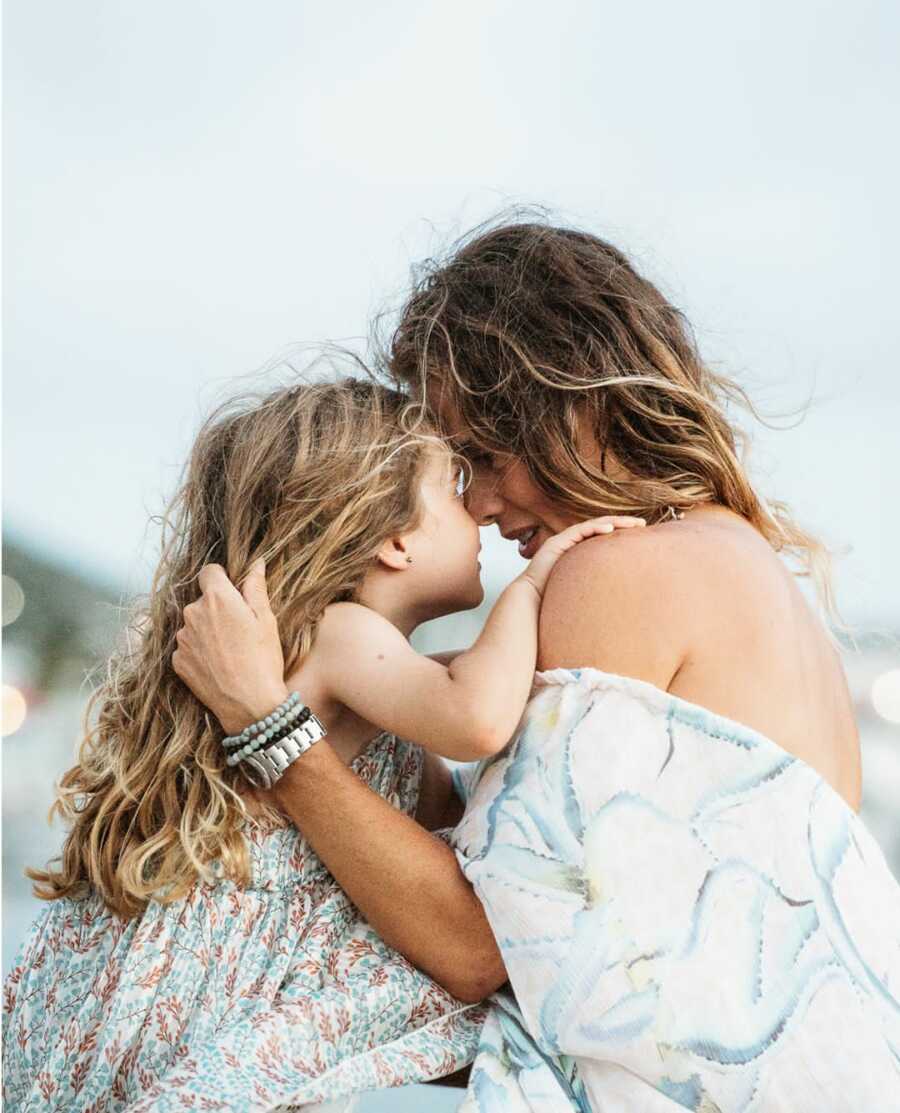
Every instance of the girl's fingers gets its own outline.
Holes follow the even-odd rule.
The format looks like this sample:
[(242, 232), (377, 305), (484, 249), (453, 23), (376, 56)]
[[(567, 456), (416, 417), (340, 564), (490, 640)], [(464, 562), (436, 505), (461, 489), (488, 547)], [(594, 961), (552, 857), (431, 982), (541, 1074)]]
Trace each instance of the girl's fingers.
[(603, 516), (577, 524), (566, 531), (571, 539), (580, 540), (600, 534), (609, 534), (618, 529), (625, 529), (646, 526), (645, 519), (629, 516)]
[(609, 516), (590, 520), (581, 524), (581, 528), (585, 529), (592, 533), (611, 533), (618, 529), (627, 529), (641, 527), (646, 524), (643, 519), (628, 517), (613, 517)]

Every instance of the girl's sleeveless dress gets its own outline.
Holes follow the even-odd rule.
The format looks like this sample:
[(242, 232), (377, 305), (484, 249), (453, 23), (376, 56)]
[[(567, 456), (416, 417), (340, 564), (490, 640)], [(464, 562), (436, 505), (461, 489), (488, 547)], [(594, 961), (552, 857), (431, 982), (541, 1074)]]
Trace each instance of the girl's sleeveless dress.
[(467, 787), (467, 811), (453, 838), (460, 862), (483, 903), (505, 959), (513, 992), (495, 994), (463, 1110), (554, 1112), (572, 1109), (601, 1113), (887, 1113), (900, 1110), (900, 889), (875, 841), (849, 806), (814, 770), (759, 733), (644, 683), (588, 669), (540, 672), (519, 728), (507, 751), (477, 767)]
[[(367, 924), (294, 827), (248, 828), (253, 883), (242, 890), (229, 881), (196, 885), (188, 897), (170, 905), (151, 903), (142, 917), (124, 923), (108, 913), (98, 898), (52, 901), (33, 926), (6, 983), (4, 1007), (4, 1108), (10, 1112), (61, 1110), (97, 1113), (203, 1110), (251, 1111), (327, 1100), (363, 1090), (440, 1078), (473, 1060), (485, 1009), (463, 1005), (385, 944)], [(421, 750), (386, 733), (373, 740), (351, 765), (362, 779), (395, 806), (412, 815), (417, 804), (422, 764)]]

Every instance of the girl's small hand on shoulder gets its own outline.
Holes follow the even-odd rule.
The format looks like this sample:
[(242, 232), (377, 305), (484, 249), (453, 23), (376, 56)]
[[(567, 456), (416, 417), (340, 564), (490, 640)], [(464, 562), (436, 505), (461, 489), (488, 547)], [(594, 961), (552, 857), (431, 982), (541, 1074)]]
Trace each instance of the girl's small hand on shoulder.
[(619, 530), (646, 526), (645, 519), (636, 517), (607, 515), (577, 523), (550, 537), (538, 550), (520, 577), (533, 585), (541, 596), (552, 569), (561, 557), (580, 542), (589, 538), (612, 533)]

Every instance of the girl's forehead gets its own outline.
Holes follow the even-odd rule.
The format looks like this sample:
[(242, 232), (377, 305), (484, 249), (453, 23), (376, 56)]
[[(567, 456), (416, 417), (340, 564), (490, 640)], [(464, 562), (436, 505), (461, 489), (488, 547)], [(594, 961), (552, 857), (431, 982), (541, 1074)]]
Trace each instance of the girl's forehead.
[(429, 462), (429, 470), (433, 476), (445, 477), (457, 463), (456, 457), (452, 445), (439, 438), (429, 442), (428, 448)]

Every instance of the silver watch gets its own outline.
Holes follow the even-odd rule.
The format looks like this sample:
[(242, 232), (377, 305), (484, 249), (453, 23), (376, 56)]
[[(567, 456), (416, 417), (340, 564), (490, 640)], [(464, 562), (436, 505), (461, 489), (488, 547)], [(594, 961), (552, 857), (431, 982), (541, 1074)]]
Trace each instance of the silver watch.
[(308, 718), (284, 737), (268, 746), (245, 757), (240, 762), (243, 773), (249, 782), (256, 787), (270, 789), (282, 776), (285, 770), (316, 743), (326, 736), (327, 732), (320, 720), (311, 712)]

